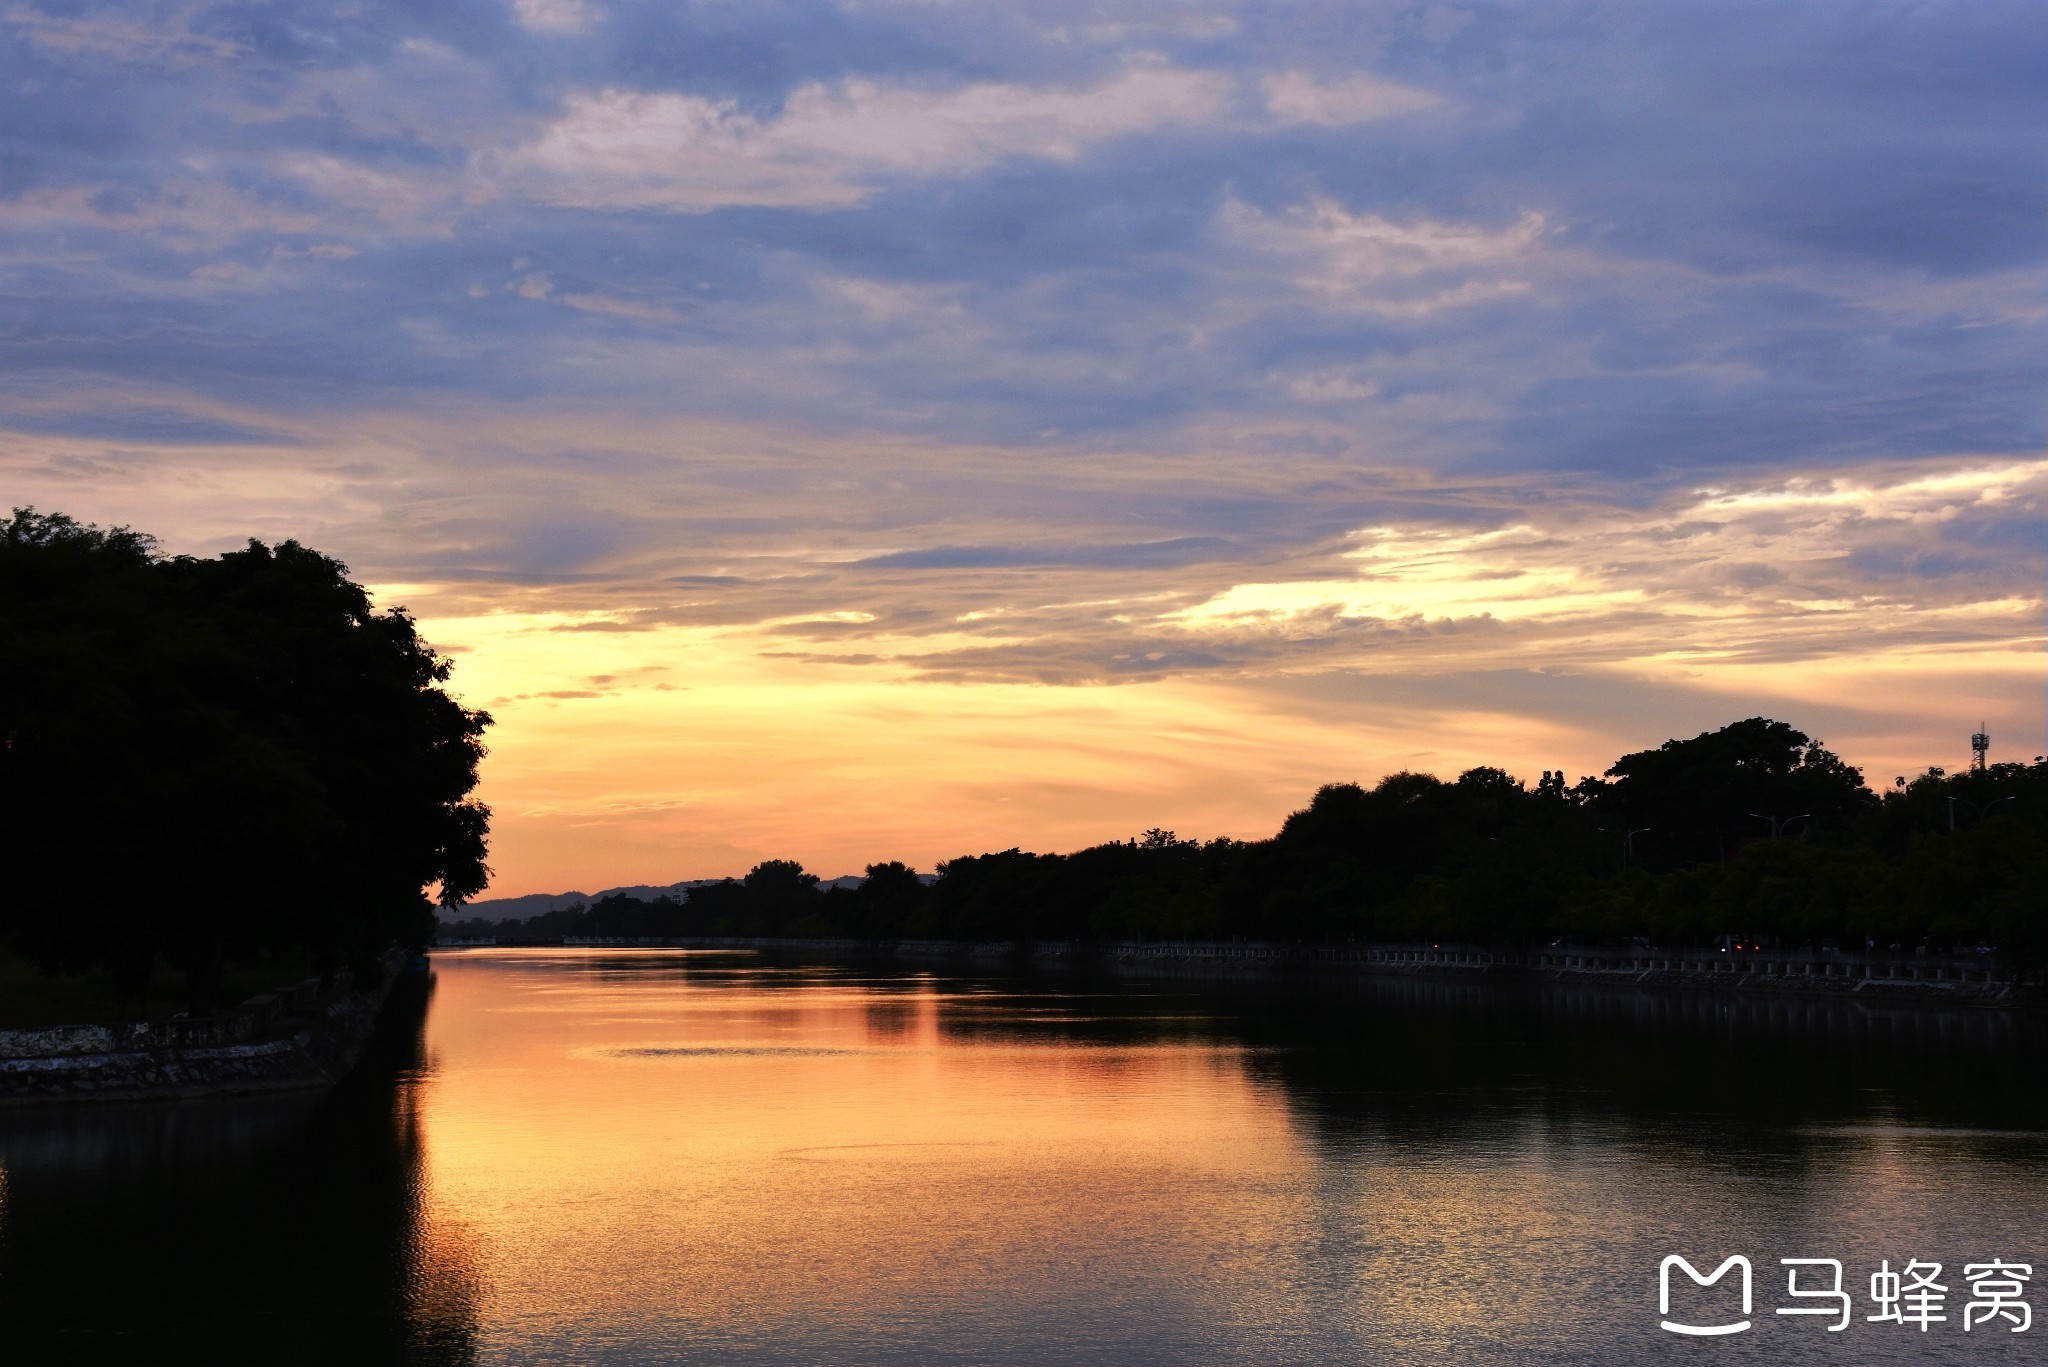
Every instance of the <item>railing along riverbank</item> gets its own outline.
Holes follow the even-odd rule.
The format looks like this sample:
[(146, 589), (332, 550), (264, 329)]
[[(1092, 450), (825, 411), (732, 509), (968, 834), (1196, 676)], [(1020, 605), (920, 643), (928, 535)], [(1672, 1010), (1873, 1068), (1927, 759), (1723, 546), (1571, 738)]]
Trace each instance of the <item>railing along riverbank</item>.
[[(1990, 954), (1940, 955), (1867, 951), (1546, 946), (1509, 948), (1422, 942), (1374, 944), (1235, 941), (1018, 941), (972, 942), (941, 940), (866, 941), (840, 938), (680, 937), (607, 938), (566, 937), (558, 943), (573, 947), (660, 947), (825, 953), (910, 959), (1093, 964), (1134, 972), (1211, 976), (1379, 974), (1535, 979), (1823, 995), (1877, 1001), (1920, 1000), (2003, 1007), (2041, 999), (2041, 984), (2000, 966)], [(442, 942), (448, 949), (497, 943), (467, 940)]]

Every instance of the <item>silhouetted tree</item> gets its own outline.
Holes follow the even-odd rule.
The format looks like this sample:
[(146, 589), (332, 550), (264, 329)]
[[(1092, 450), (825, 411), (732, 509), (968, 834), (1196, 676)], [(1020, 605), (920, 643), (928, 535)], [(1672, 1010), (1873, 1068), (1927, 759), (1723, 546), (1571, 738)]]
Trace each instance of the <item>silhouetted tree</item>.
[(819, 910), (818, 877), (807, 872), (796, 861), (768, 860), (756, 865), (744, 880), (746, 916), (750, 934), (772, 936), (821, 933), (822, 926), (804, 923)]
[(902, 863), (891, 861), (867, 866), (862, 884), (849, 895), (849, 916), (842, 929), (856, 937), (874, 940), (889, 940), (902, 937), (915, 922), (927, 895), (926, 885), (914, 871)]
[[(684, 924), (687, 934), (933, 936), (968, 941), (1243, 937), (1268, 940), (1441, 939), (1497, 944), (1638, 939), (1705, 945), (1724, 938), (1788, 944), (1961, 947), (1993, 943), (2015, 967), (2048, 965), (2048, 910), (2038, 892), (2048, 874), (2048, 764), (1994, 766), (1984, 774), (1927, 773), (1873, 800), (1854, 769), (1787, 724), (1757, 718), (1620, 759), (1603, 779), (1567, 785), (1563, 772), (1546, 771), (1533, 789), (1499, 768), (1473, 767), (1449, 783), (1428, 774), (1393, 773), (1374, 786), (1327, 784), (1268, 841), (1196, 843), (1161, 829), (1059, 855), (1010, 850), (946, 860), (930, 888), (902, 863), (871, 864), (860, 888), (820, 894), (798, 864), (770, 860), (741, 881), (695, 888), (676, 920), (656, 921), (649, 904), (634, 902), (633, 925)], [(615, 933), (595, 910), (569, 930), (537, 917), (524, 933)], [(1661, 846), (1638, 838), (1636, 861), (1623, 861), (1630, 833), (1657, 822)], [(1779, 818), (1781, 840), (1752, 811)]]
[[(378, 612), (341, 563), (288, 541), (206, 559), (160, 557), (149, 538), (20, 508), (0, 525), (0, 638), (7, 642), (8, 668), (0, 673), (0, 847), (13, 891), (0, 935), (50, 967), (110, 966), (124, 985), (146, 981), (151, 961), (166, 955), (185, 968), (194, 1011), (212, 1010), (223, 964), (254, 949), (306, 949), (323, 968), (365, 958), (390, 941), (422, 942), (434, 927), (427, 889), (452, 905), (484, 887), (488, 810), (471, 799), (488, 715), (461, 707), (441, 689), (450, 672), (401, 609)], [(95, 889), (96, 915), (56, 917), (46, 913), (83, 886)]]
[(1876, 800), (1863, 783), (1861, 772), (1788, 724), (1759, 717), (1620, 757), (1606, 772), (1606, 781), (1586, 780), (1579, 795), (1614, 828), (1647, 830), (1633, 848), (1647, 866), (1668, 868), (1691, 862), (1725, 859), (1736, 847), (1758, 838), (1840, 835)]

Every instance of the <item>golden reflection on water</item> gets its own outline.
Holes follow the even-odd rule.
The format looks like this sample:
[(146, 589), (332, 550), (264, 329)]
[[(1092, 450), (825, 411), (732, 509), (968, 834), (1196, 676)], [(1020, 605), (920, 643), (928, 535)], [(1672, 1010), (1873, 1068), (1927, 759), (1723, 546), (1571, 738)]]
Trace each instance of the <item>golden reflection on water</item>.
[[(1706, 1131), (1607, 1108), (1519, 1094), (1475, 1061), (1514, 1042), (1482, 1034), (1446, 1046), (1427, 1022), (1399, 1040), (1320, 1032), (1320, 1050), (1380, 1057), (1417, 1080), (1402, 1091), (1284, 1077), (1283, 1052), (1251, 1047), (1171, 996), (1126, 986), (1108, 999), (1041, 985), (1028, 992), (924, 975), (866, 976), (852, 969), (779, 970), (721, 954), (533, 950), (444, 955), (410, 1124), (420, 1131), (422, 1265), (460, 1273), (429, 1317), (473, 1326), (482, 1361), (1035, 1361), (1631, 1360), (1663, 1346), (1648, 1307), (1662, 1254), (1746, 1251), (1766, 1271), (1783, 1255), (1875, 1259), (1990, 1237), (2014, 1257), (2048, 1211), (2034, 1167), (1998, 1158), (1998, 1142), (1885, 1127), (1820, 1137), (1796, 1130)], [(1895, 1346), (1866, 1333), (1839, 1361), (1888, 1361)]]
[[(1195, 1039), (1092, 1043), (977, 1032), (986, 1002), (918, 981), (879, 989), (826, 982), (767, 985), (716, 960), (667, 958), (620, 975), (617, 955), (573, 953), (439, 959), (440, 986), (428, 1038), (433, 1071), (425, 1105), (432, 1205), (455, 1211), (490, 1249), (485, 1321), (540, 1335), (560, 1320), (602, 1323), (668, 1316), (717, 1335), (758, 1336), (791, 1319), (880, 1327), (983, 1292), (994, 1272), (1020, 1310), (1082, 1278), (1125, 1279), (1138, 1258), (1149, 1277), (1198, 1289), (1248, 1246), (1271, 1246), (1287, 1205), (1194, 1199), (1196, 1192), (1291, 1185), (1311, 1162), (1269, 1087), (1248, 1076), (1239, 1047)], [(1043, 1019), (1067, 1024), (1086, 1017), (1069, 1001)]]
[[(2039, 1086), (2048, 1025), (2022, 1015), (1376, 979), (1360, 983), (1210, 986), (769, 965), (749, 956), (596, 950), (442, 954), (437, 981), (406, 977), (369, 1060), (331, 1093), (0, 1111), (0, 1362), (278, 1361), (346, 1367), (703, 1362), (722, 1364), (1567, 1363), (1617, 1366), (1675, 1356), (1657, 1314), (1656, 1267), (1674, 1252), (1703, 1267), (1740, 1252), (1756, 1264), (1756, 1331), (1710, 1348), (1717, 1364), (1825, 1360), (1837, 1364), (2027, 1361), (2033, 1336), (1893, 1335), (1862, 1325), (1832, 1340), (1768, 1313), (1785, 1288), (1781, 1257), (1838, 1257), (1858, 1287), (1883, 1260), (2048, 1262), (2048, 1105)], [(110, 1264), (136, 1251), (147, 1274), (108, 1282)]]

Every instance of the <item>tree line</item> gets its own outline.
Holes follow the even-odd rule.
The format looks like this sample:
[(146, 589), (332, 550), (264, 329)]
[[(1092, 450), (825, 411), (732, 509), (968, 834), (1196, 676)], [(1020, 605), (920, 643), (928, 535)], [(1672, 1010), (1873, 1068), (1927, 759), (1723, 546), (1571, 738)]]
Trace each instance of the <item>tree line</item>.
[(2048, 953), (2048, 764), (2002, 764), (1952, 775), (1936, 767), (1873, 792), (1860, 771), (1788, 723), (1759, 717), (1620, 757), (1601, 775), (1568, 784), (1560, 771), (1528, 784), (1497, 768), (1472, 768), (1452, 780), (1402, 771), (1368, 786), (1327, 784), (1269, 840), (1192, 842), (1163, 829), (1061, 855), (1007, 850), (948, 860), (929, 884), (899, 862), (870, 865), (860, 887), (817, 890), (817, 880), (794, 861), (766, 861), (741, 878), (650, 901), (622, 895), (520, 921), (447, 923), (444, 934), (521, 938), (745, 935), (984, 940), (1252, 939), (1273, 941), (1442, 940), (1491, 944), (1651, 942), (1673, 946), (1770, 940), (1785, 946), (1960, 949), (1992, 944), (2012, 963), (2038, 967)]
[(318, 970), (367, 965), (392, 942), (424, 944), (436, 924), (428, 892), (448, 902), (483, 888), (489, 810), (471, 798), (489, 719), (446, 694), (449, 664), (423, 641), (403, 609), (378, 610), (341, 563), (290, 541), (203, 558), (163, 555), (150, 537), (125, 528), (105, 530), (59, 515), (18, 508), (0, 524), (0, 801), (0, 945), (56, 972), (110, 970), (118, 996), (136, 1001), (161, 961), (183, 969), (193, 1012), (215, 1009), (223, 967), (261, 955), (302, 955)]

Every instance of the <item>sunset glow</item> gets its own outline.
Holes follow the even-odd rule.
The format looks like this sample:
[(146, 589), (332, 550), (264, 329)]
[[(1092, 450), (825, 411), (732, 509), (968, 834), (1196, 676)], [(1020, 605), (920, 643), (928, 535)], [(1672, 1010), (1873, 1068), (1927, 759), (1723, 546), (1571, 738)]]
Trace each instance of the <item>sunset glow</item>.
[[(1933, 764), (1960, 767), (1980, 721), (1999, 761), (2043, 752), (2044, 444), (2040, 204), (2038, 33), (2021, 6), (1974, 17), (1655, 7), (1611, 15), (1417, 6), (1132, 6), (1118, 23), (1063, 1), (993, 12), (890, 5), (732, 14), (524, 0), (492, 10), (322, 12), (274, 29), (206, 4), (152, 14), (16, 6), (2, 15), (9, 156), (0, 186), (0, 481), (8, 502), (151, 532), (176, 554), (292, 537), (333, 555), (455, 660), (454, 689), (495, 716), (481, 795), (494, 808), (491, 896), (738, 874), (764, 858), (797, 858), (821, 876), (1002, 848), (1068, 849), (1160, 826), (1198, 837), (1267, 835), (1321, 783), (1482, 765), (1595, 774), (1620, 753), (1762, 713), (1817, 735), (1878, 785)], [(1915, 85), (1880, 78), (1910, 51)]]

